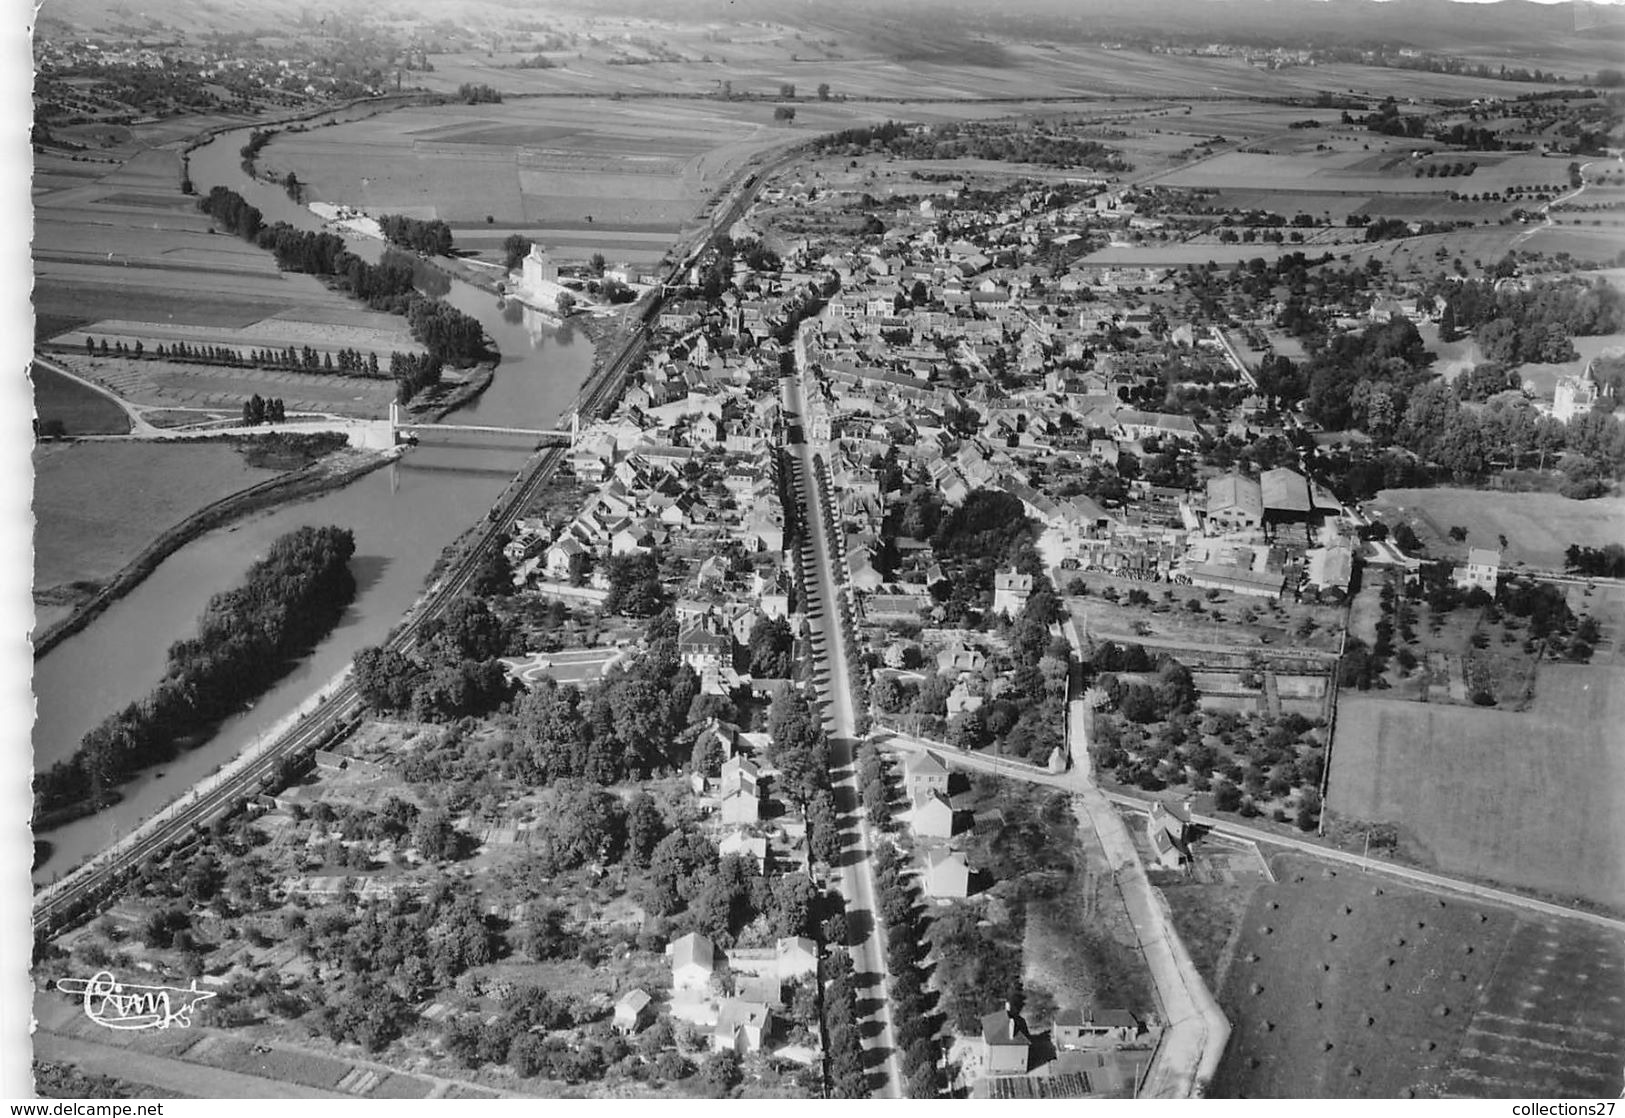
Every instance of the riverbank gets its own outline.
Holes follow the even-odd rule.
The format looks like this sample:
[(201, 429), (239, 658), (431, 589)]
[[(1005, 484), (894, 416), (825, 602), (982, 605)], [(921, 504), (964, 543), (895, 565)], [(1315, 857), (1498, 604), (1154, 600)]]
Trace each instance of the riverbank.
[(169, 555), (203, 534), (258, 511), (344, 487), (360, 477), (394, 460), (394, 454), (342, 449), (315, 462), (211, 502), (160, 534), (98, 591), (65, 618), (34, 635), (34, 659), (38, 661), (64, 640), (86, 628), (93, 620), (152, 573)]
[(462, 382), (455, 386), (443, 398), (412, 406), (409, 410), (416, 417), (429, 422), (439, 422), (451, 413), (479, 398), (490, 386), (494, 379), (496, 362), (487, 362), (475, 367)]

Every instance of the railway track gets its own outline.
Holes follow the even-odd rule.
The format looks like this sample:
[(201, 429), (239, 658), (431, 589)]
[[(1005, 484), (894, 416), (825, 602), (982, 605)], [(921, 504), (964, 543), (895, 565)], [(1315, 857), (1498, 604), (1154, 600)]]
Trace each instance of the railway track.
[[(250, 798), (278, 784), (286, 762), (300, 759), (341, 736), (360, 721), (364, 703), (347, 676), (316, 710), (258, 752), (239, 757), (213, 777), (142, 824), (123, 841), (36, 893), (32, 911), (35, 937), (47, 936), (90, 914), (117, 891), (144, 863), (191, 839), (204, 828), (244, 807)], [(464, 592), (488, 551), (506, 539), (517, 516), (552, 478), (565, 459), (565, 448), (553, 447), (540, 452), (514, 487), (477, 526), (477, 536), (384, 643), (386, 647), (404, 652), (415, 645), (421, 630)], [(601, 417), (618, 401), (629, 370), (645, 351), (650, 329), (665, 299), (663, 283), (640, 317), (639, 325), (616, 355), (584, 385), (571, 410), (580, 416)], [(666, 278), (676, 279), (703, 255), (749, 206), (769, 174), (797, 153), (793, 149), (780, 154), (753, 171), (746, 166), (741, 186), (733, 189), (725, 206), (696, 235), (695, 243), (676, 256)]]

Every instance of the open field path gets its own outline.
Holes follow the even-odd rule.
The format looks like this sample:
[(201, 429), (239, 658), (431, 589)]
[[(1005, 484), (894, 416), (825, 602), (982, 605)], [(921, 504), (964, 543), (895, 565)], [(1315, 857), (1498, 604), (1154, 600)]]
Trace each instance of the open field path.
[(32, 1036), (35, 1058), (65, 1062), (86, 1074), (97, 1074), (145, 1084), (193, 1098), (268, 1098), (331, 1099), (348, 1097), (342, 1092), (330, 1091), (271, 1078), (244, 1074), (118, 1046), (69, 1037), (41, 1029)]
[(36, 351), (33, 358), (35, 363), (108, 399), (124, 411), (132, 427), (128, 435), (107, 437), (140, 437), (151, 438), (163, 432), (147, 421), (138, 408), (97, 382), (84, 377), (64, 365), (45, 356)]
[(1542, 224), (1519, 234), (1510, 241), (1508, 248), (1513, 249), (1537, 233), (1554, 227), (1556, 223), (1551, 214), (1553, 206), (1567, 202), (1581, 195), (1588, 185), (1584, 178), (1585, 172), (1596, 161), (1588, 161), (1580, 166), (1581, 184), (1567, 193), (1541, 205)]

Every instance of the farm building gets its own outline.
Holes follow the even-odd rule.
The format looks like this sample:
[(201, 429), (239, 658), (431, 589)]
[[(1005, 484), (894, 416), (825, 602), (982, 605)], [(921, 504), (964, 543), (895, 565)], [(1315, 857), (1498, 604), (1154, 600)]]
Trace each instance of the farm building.
[(648, 1024), (652, 1017), (652, 997), (641, 988), (634, 988), (623, 995), (615, 1005), (613, 1025), (617, 1032), (627, 1035), (637, 1032)]
[(1273, 523), (1286, 522), (1299, 522), (1308, 519), (1315, 509), (1307, 481), (1304, 476), (1288, 468), (1282, 467), (1263, 472), (1260, 479), (1261, 497), (1265, 519)]
[(1031, 1044), (1025, 1022), (1007, 1007), (983, 1017), (981, 1021), (985, 1072), (989, 1075), (1025, 1075), (1029, 1069), (1029, 1060)]
[(1138, 1036), (1142, 1024), (1133, 1014), (1125, 1010), (1098, 1010), (1091, 1008), (1088, 1012), (1074, 1008), (1060, 1011), (1054, 1019), (1052, 1037), (1056, 1048), (1075, 1048), (1095, 1042), (1126, 1043)]
[(1330, 547), (1313, 549), (1306, 553), (1308, 582), (1310, 586), (1335, 600), (1340, 600), (1347, 594), (1352, 577), (1353, 565), (1353, 551), (1347, 544), (1338, 544)]
[(1461, 590), (1482, 589), (1493, 597), (1496, 593), (1501, 559), (1501, 552), (1489, 549), (1474, 548), (1469, 550), (1466, 563), (1453, 569), (1452, 576), (1455, 585)]
[(1207, 484), (1207, 518), (1211, 530), (1227, 531), (1256, 528), (1263, 523), (1263, 500), (1260, 484), (1257, 480), (1233, 473), (1210, 479)]

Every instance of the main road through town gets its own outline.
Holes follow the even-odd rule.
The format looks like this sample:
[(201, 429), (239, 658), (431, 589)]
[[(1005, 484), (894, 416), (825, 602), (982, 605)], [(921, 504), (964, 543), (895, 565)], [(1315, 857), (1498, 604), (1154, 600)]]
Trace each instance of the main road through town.
[(837, 883), (846, 904), (849, 927), (864, 929), (864, 939), (851, 949), (855, 972), (866, 985), (860, 989), (860, 1003), (869, 1002), (880, 1028), (864, 1036), (864, 1048), (882, 1068), (886, 1081), (876, 1095), (887, 1098), (903, 1098), (902, 1081), (887, 986), (884, 930), (877, 909), (871, 839), (856, 779), (856, 712), (842, 621), (842, 579), (836, 567), (841, 558), (834, 553), (832, 528), (814, 460), (814, 448), (804, 436), (803, 367), (797, 376), (783, 378), (781, 387), (793, 481), (803, 511), (800, 543), (813, 648), (820, 669), (815, 676), (829, 738), (831, 774), (837, 808), (851, 819), (856, 831), (856, 843), (843, 848)]

